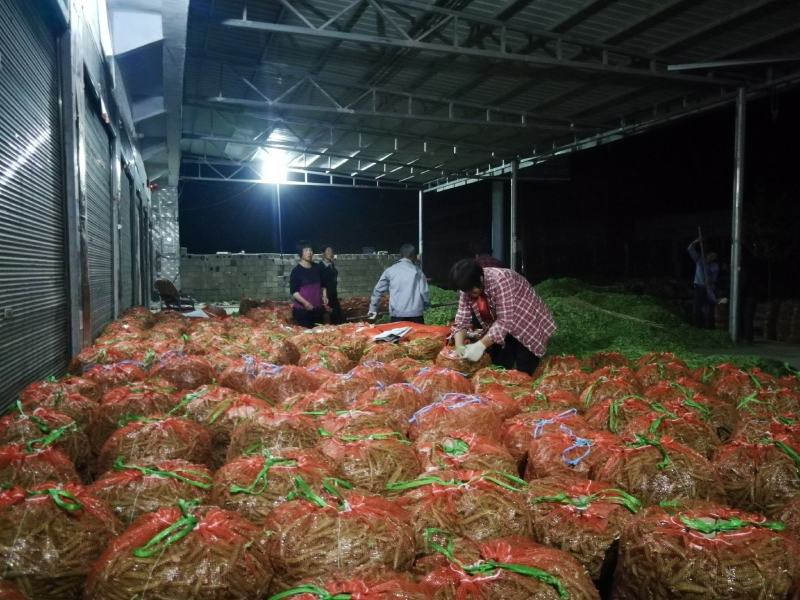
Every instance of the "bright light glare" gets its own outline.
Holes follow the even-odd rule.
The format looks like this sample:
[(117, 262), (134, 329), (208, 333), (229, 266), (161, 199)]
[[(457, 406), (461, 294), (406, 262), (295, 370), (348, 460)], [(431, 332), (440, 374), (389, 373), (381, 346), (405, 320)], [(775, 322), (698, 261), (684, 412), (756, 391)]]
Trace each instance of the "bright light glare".
[(259, 152), (259, 158), (262, 164), (261, 171), (261, 180), (268, 183), (278, 183), (287, 181), (287, 169), (288, 157), (286, 152), (280, 149), (270, 148), (272, 149), (264, 150)]

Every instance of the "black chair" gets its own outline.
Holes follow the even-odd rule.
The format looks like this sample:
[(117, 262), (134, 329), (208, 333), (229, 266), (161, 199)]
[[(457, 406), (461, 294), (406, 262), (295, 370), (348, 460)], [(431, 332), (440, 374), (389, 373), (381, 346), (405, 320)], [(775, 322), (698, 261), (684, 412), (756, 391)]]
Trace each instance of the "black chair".
[(159, 294), (161, 305), (161, 310), (173, 310), (181, 312), (190, 312), (195, 310), (195, 300), (189, 297), (181, 295), (172, 281), (163, 278), (154, 281), (154, 288)]

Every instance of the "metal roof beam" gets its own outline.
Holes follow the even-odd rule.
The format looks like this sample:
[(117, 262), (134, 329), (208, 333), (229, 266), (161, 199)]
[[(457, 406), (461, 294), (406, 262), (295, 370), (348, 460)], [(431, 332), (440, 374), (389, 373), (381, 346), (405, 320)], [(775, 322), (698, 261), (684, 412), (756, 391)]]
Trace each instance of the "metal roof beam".
[(741, 81), (721, 78), (670, 74), (653, 62), (646, 68), (631, 67), (535, 55), (514, 53), (505, 47), (500, 50), (485, 50), (455, 45), (351, 33), (345, 33), (326, 29), (287, 25), (243, 19), (227, 19), (221, 22), (227, 26), (313, 37), (332, 39), (390, 47), (410, 49), (490, 60), (514, 61), (532, 65), (558, 67), (601, 74), (635, 78), (652, 79), (683, 84), (726, 86), (734, 87), (740, 85)]
[(790, 0), (759, 0), (759, 1), (734, 11), (724, 17), (710, 22), (703, 26), (693, 30), (682, 36), (656, 48), (652, 52), (656, 54), (668, 54), (691, 44), (700, 39), (706, 38), (722, 29), (732, 27), (744, 21), (755, 18), (764, 11), (781, 5), (788, 4)]
[(672, 0), (668, 2), (657, 3), (656, 7), (646, 14), (603, 39), (603, 43), (608, 44), (617, 44), (625, 40), (632, 38), (646, 30), (661, 23), (679, 12), (688, 5), (696, 4), (696, 0)]
[(710, 58), (709, 60), (715, 61), (725, 58), (737, 56), (745, 52), (751, 52), (794, 34), (800, 31), (800, 20), (785, 27), (755, 39), (752, 39), (741, 45)]
[(586, 0), (582, 7), (559, 22), (551, 27), (551, 31), (563, 32), (567, 31), (576, 25), (604, 9), (616, 0)]

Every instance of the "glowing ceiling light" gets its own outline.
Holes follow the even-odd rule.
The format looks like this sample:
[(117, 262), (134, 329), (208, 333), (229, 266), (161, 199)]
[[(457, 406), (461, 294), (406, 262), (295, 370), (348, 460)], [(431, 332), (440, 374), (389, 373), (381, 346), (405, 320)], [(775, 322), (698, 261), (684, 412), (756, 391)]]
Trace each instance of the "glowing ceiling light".
[(274, 148), (259, 151), (258, 158), (261, 162), (261, 181), (268, 183), (279, 183), (287, 181), (288, 163), (289, 159), (285, 150)]

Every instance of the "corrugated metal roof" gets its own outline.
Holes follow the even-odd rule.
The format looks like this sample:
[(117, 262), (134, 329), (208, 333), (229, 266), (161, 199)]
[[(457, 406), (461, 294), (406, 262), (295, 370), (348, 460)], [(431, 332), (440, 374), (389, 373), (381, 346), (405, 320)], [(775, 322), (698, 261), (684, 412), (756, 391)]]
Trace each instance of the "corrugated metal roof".
[(654, 117), (687, 112), (732, 93), (739, 84), (754, 91), (774, 83), (788, 86), (800, 79), (800, 61), (745, 67), (730, 66), (668, 73), (665, 65), (735, 58), (798, 56), (800, 45), (800, 2), (781, 0), (439, 0), (192, 0), (190, 14), (185, 77), (184, 152), (207, 159), (242, 159), (241, 147), (258, 148), (259, 143), (283, 146), (302, 163), (313, 152), (335, 154), (336, 171), (350, 175), (355, 170), (385, 180), (419, 184), (531, 155), (535, 148), (551, 149), (628, 124), (641, 124)]

